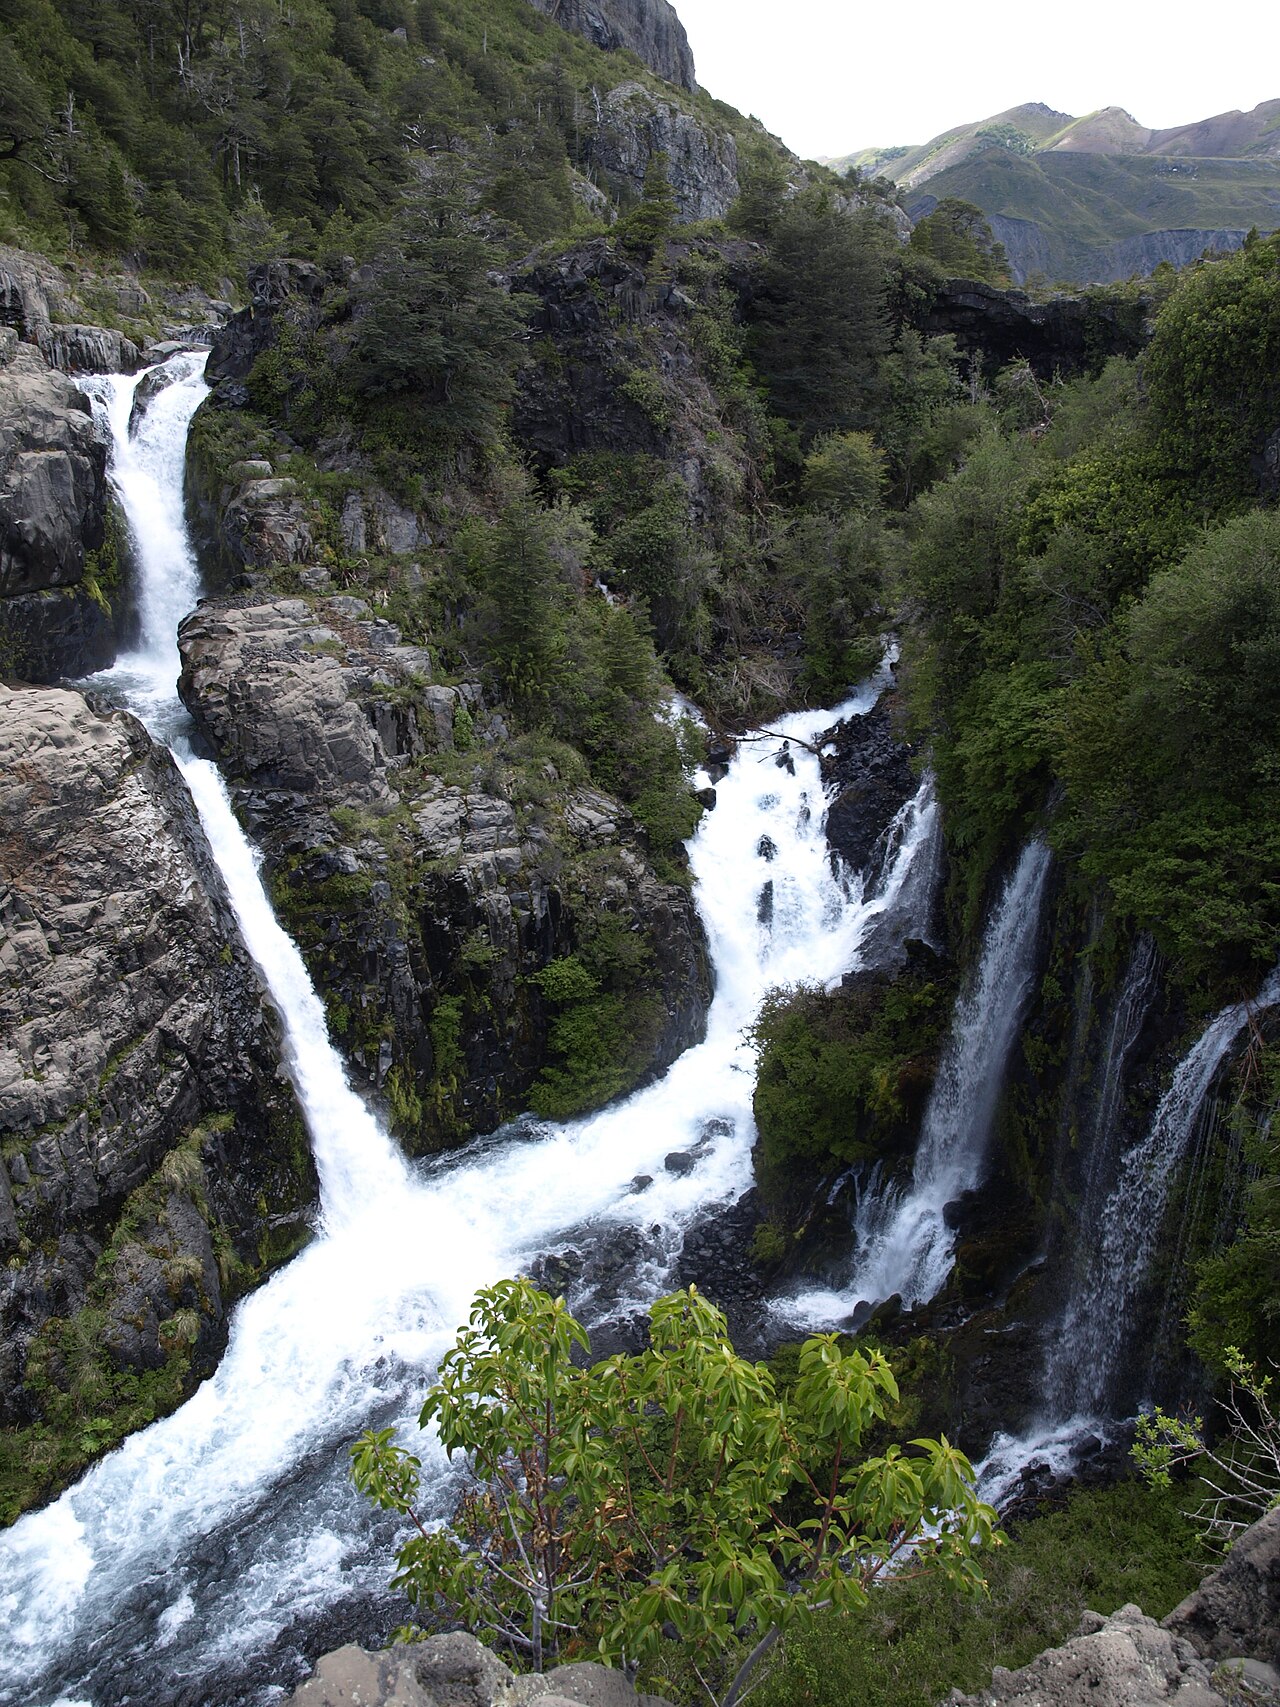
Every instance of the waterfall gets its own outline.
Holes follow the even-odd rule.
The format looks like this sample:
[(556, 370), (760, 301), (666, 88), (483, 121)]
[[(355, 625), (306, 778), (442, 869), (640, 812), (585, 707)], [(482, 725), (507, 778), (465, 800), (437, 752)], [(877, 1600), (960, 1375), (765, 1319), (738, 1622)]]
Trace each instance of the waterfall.
[[(705, 1038), (653, 1085), (585, 1119), (561, 1125), (529, 1123), (411, 1167), (349, 1087), (326, 1036), (322, 1008), (297, 952), (277, 924), (215, 770), (186, 752), (172, 627), (197, 595), (194, 560), (181, 521), (183, 438), (202, 389), (196, 357), (171, 362), (172, 385), (152, 399), (129, 436), (134, 380), (117, 377), (92, 383), (113, 438), (112, 469), (140, 566), (143, 636), (137, 652), (96, 682), (173, 743), (252, 956), (283, 1017), (288, 1068), (311, 1129), (323, 1193), (320, 1237), (234, 1310), (227, 1351), (214, 1375), (177, 1412), (129, 1438), (56, 1501), (0, 1534), (0, 1707), (173, 1698), (195, 1701), (265, 1702), (302, 1675), (305, 1656), (332, 1642), (345, 1614), (371, 1629), (389, 1615), (390, 1536), (348, 1484), (345, 1446), (364, 1426), (398, 1426), (423, 1458), (429, 1515), (449, 1512), (453, 1474), (434, 1440), (413, 1428), (422, 1393), (480, 1284), (523, 1270), (568, 1231), (604, 1246), (641, 1232), (653, 1254), (630, 1277), (637, 1309), (665, 1286), (688, 1224), (749, 1185), (755, 1056), (745, 1031), (770, 987), (802, 980), (833, 983), (857, 961), (868, 929), (896, 906), (937, 821), (928, 781), (923, 783), (875, 880), (833, 868), (824, 834), (825, 798), (814, 742), (837, 717), (868, 711), (885, 683), (883, 672), (842, 707), (781, 719), (776, 736), (742, 744), (688, 850), (717, 980)], [(695, 1158), (687, 1173), (664, 1168), (665, 1155), (684, 1148)], [(766, 919), (757, 904), (767, 883), (774, 903)]]
[(1117, 1153), (1122, 1137), (1121, 1102), (1130, 1056), (1142, 1028), (1155, 983), (1157, 957), (1154, 942), (1144, 933), (1135, 945), (1107, 1028), (1092, 1118), (1084, 1139), (1083, 1201), (1072, 1225), (1072, 1280), (1060, 1330), (1050, 1337), (1044, 1370), (1044, 1389), (1049, 1412), (1059, 1420), (1093, 1410), (1096, 1360), (1090, 1341), (1088, 1300), (1094, 1288), (1099, 1232), (1106, 1224), (1107, 1208), (1120, 1160)]
[(983, 1498), (998, 1504), (1015, 1489), (1026, 1466), (1043, 1461), (1056, 1474), (1069, 1474), (1082, 1439), (1096, 1444), (1098, 1432), (1107, 1432), (1111, 1407), (1125, 1368), (1133, 1365), (1140, 1375), (1150, 1367), (1150, 1349), (1135, 1345), (1136, 1312), (1163, 1229), (1171, 1184), (1200, 1132), (1212, 1083), (1253, 1016), (1280, 1003), (1280, 968), (1275, 969), (1252, 1000), (1229, 1005), (1217, 1013), (1176, 1068), (1147, 1129), (1119, 1161), (1096, 1216), (1081, 1217), (1083, 1251), (1062, 1316), (1049, 1334), (1045, 1379), (1045, 1413), (1025, 1437), (997, 1436), (987, 1460), (978, 1467)]
[(909, 1307), (928, 1301), (940, 1289), (951, 1269), (954, 1238), (943, 1213), (947, 1204), (980, 1184), (985, 1171), (992, 1124), (1007, 1063), (1032, 984), (1041, 900), (1050, 862), (1049, 849), (1037, 838), (1026, 846), (989, 919), (976, 972), (960, 996), (923, 1122), (910, 1186), (904, 1194), (891, 1188), (864, 1194), (855, 1214), (856, 1251), (851, 1279), (842, 1291), (811, 1290), (778, 1306), (790, 1319), (819, 1324), (846, 1317), (860, 1301), (879, 1301), (898, 1293)]
[(1071, 1350), (1075, 1378), (1058, 1380), (1055, 1388), (1077, 1408), (1101, 1409), (1111, 1394), (1129, 1338), (1134, 1307), (1144, 1285), (1162, 1229), (1169, 1191), (1177, 1168), (1193, 1142), (1209, 1087), (1254, 1012), (1280, 1002), (1280, 970), (1270, 975), (1253, 1003), (1235, 1003), (1218, 1013), (1178, 1066), (1145, 1134), (1125, 1155), (1092, 1237), (1088, 1255), (1067, 1304), (1057, 1339)]

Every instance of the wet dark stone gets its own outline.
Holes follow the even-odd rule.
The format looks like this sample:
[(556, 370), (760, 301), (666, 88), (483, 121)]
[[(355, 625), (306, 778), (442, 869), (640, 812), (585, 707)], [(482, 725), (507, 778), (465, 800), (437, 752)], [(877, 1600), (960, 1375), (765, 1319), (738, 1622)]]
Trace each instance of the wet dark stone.
[(689, 1151), (676, 1151), (667, 1154), (664, 1160), (664, 1168), (668, 1173), (681, 1178), (691, 1173), (696, 1165), (696, 1159)]
[(646, 1174), (637, 1174), (632, 1181), (632, 1194), (639, 1194), (648, 1188), (653, 1182), (653, 1176)]
[(795, 776), (795, 766), (793, 757), (788, 746), (784, 745), (783, 749), (777, 755), (774, 762), (776, 767), (784, 770)]
[(778, 851), (776, 844), (767, 834), (760, 838), (756, 849), (757, 855), (766, 861), (771, 862), (776, 858)]
[(717, 803), (716, 788), (708, 786), (695, 791), (695, 797), (706, 811), (714, 810)]
[(898, 739), (887, 711), (878, 705), (871, 712), (846, 719), (822, 736), (817, 743), (823, 752), (822, 773), (826, 786), (837, 790), (828, 812), (826, 829), (829, 843), (854, 870), (872, 870), (881, 852), (882, 839), (901, 807), (916, 792), (917, 780), (911, 765), (912, 748)]
[(763, 885), (760, 891), (757, 906), (757, 919), (762, 925), (770, 926), (773, 920), (774, 906), (774, 882), (770, 880)]

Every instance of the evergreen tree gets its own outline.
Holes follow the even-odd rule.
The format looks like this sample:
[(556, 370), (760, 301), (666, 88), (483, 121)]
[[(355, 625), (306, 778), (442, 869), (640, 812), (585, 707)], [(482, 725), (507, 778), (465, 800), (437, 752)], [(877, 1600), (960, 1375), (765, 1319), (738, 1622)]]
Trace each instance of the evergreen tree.
[(465, 444), (484, 447), (494, 439), (513, 389), (515, 369), (520, 358), (522, 322), (519, 305), (501, 285), (489, 281), (492, 253), (484, 238), (468, 227), (459, 184), (447, 182), (417, 190), (406, 201), (374, 263), (374, 278), (358, 310), (351, 373), (359, 392), (412, 406), (405, 416), (418, 444), (446, 456)]
[(779, 218), (771, 254), (762, 266), (751, 348), (768, 385), (771, 404), (778, 414), (799, 428), (806, 441), (823, 432), (865, 429), (871, 425), (881, 359), (889, 346), (886, 301), (891, 234), (874, 212), (845, 213), (827, 188), (816, 188), (795, 197)]

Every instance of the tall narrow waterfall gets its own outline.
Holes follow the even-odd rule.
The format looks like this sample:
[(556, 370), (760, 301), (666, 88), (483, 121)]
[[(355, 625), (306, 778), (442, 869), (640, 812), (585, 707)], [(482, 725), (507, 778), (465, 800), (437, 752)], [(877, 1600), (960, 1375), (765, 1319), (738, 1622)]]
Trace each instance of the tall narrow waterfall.
[(980, 1184), (986, 1168), (991, 1128), (1008, 1060), (1032, 984), (1041, 900), (1051, 858), (1045, 843), (1034, 839), (1024, 850), (990, 918), (976, 971), (957, 1003), (950, 1038), (942, 1056), (923, 1123), (910, 1187), (903, 1193), (890, 1188), (868, 1194), (859, 1206), (855, 1228), (857, 1245), (851, 1280), (840, 1292), (816, 1289), (784, 1304), (788, 1317), (818, 1323), (840, 1319), (860, 1301), (879, 1301), (898, 1293), (909, 1306), (925, 1302), (939, 1290), (951, 1268), (954, 1238), (944, 1216), (945, 1205)]
[(1086, 1228), (1087, 1256), (1078, 1271), (1056, 1341), (1062, 1352), (1052, 1360), (1048, 1397), (1060, 1415), (1101, 1410), (1114, 1390), (1119, 1362), (1129, 1346), (1135, 1303), (1146, 1281), (1162, 1228), (1171, 1184), (1194, 1139), (1209, 1088), (1253, 1013), (1280, 1002), (1279, 970), (1267, 979), (1254, 1002), (1233, 1004), (1218, 1013), (1177, 1068), (1146, 1133), (1124, 1157), (1097, 1221)]
[[(998, 1435), (980, 1472), (983, 1497), (998, 1504), (1016, 1488), (1026, 1465), (1043, 1462), (1058, 1474), (1070, 1472), (1082, 1439), (1092, 1444), (1113, 1419), (1121, 1373), (1132, 1360), (1140, 1378), (1149, 1366), (1149, 1349), (1134, 1344), (1140, 1326), (1135, 1315), (1163, 1229), (1171, 1184), (1195, 1140), (1213, 1082), (1253, 1015), (1280, 1003), (1280, 967), (1266, 979), (1253, 1001), (1231, 1004), (1216, 1015), (1178, 1065), (1147, 1129), (1106, 1176), (1106, 1189), (1091, 1181), (1089, 1202), (1097, 1205), (1081, 1218), (1082, 1245), (1063, 1315), (1047, 1337), (1043, 1417), (1022, 1437)], [(1130, 972), (1143, 978), (1140, 954)]]
[[(888, 868), (874, 885), (833, 870), (823, 833), (824, 799), (818, 759), (808, 745), (840, 714), (869, 709), (882, 683), (878, 679), (842, 708), (782, 719), (777, 736), (743, 745), (688, 851), (718, 980), (705, 1041), (679, 1059), (661, 1081), (589, 1118), (565, 1126), (524, 1126), (427, 1165), (407, 1167), (345, 1082), (303, 965), (272, 917), (247, 847), (212, 768), (183, 755), (172, 628), (196, 595), (194, 567), (181, 521), (182, 435), (202, 389), (192, 357), (172, 363), (173, 385), (152, 400), (129, 436), (133, 380), (97, 385), (113, 429), (113, 471), (141, 562), (144, 638), (138, 653), (98, 685), (117, 693), (158, 733), (173, 739), (252, 953), (286, 1022), (290, 1071), (310, 1121), (324, 1191), (321, 1237), (237, 1308), (222, 1365), (182, 1409), (128, 1440), (53, 1504), (0, 1535), (0, 1705), (46, 1707), (60, 1697), (95, 1704), (170, 1698), (179, 1677), (184, 1699), (255, 1702), (292, 1683), (353, 1607), (375, 1622), (388, 1603), (389, 1538), (348, 1486), (345, 1445), (365, 1425), (399, 1424), (424, 1458), (435, 1513), (450, 1507), (450, 1469), (433, 1442), (412, 1430), (421, 1393), (479, 1284), (522, 1269), (566, 1232), (603, 1244), (640, 1230), (654, 1256), (633, 1275), (637, 1306), (663, 1286), (690, 1220), (749, 1184), (755, 1056), (743, 1033), (769, 987), (802, 979), (833, 981), (856, 962), (869, 925), (895, 907), (936, 821), (927, 782), (903, 820)], [(697, 1157), (689, 1173), (666, 1171), (663, 1157), (680, 1148)], [(756, 901), (771, 881), (773, 912), (761, 923)], [(789, 768), (772, 763), (791, 736)]]

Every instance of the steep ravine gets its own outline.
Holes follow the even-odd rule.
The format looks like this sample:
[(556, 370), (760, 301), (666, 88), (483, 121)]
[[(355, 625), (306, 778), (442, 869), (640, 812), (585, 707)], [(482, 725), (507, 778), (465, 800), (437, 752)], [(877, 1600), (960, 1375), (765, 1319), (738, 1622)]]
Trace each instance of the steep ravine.
[[(183, 760), (236, 910), (283, 1018), (288, 1069), (306, 1106), (322, 1187), (321, 1237), (238, 1311), (226, 1356), (193, 1401), (130, 1440), (51, 1507), (21, 1520), (0, 1541), (0, 1700), (24, 1704), (70, 1693), (107, 1707), (145, 1688), (156, 1698), (246, 1702), (299, 1675), (304, 1659), (346, 1629), (384, 1631), (390, 1616), (385, 1539), (348, 1489), (344, 1444), (363, 1423), (405, 1418), (479, 1282), (553, 1254), (586, 1256), (575, 1291), (590, 1317), (626, 1335), (634, 1312), (669, 1280), (687, 1229), (713, 1206), (734, 1200), (749, 1182), (751, 1049), (743, 1031), (769, 984), (808, 975), (833, 980), (854, 960), (870, 924), (894, 905), (926, 838), (904, 831), (872, 886), (832, 867), (823, 831), (824, 791), (813, 743), (833, 714), (805, 713), (733, 758), (717, 786), (718, 802), (689, 848), (698, 901), (719, 976), (706, 1036), (649, 1089), (584, 1121), (560, 1127), (528, 1123), (422, 1172), (410, 1172), (342, 1081), (312, 989), (265, 906), (247, 849), (207, 764)], [(167, 547), (179, 478), (172, 460), (121, 437), (128, 395), (112, 403), (125, 504), (145, 543), (140, 566), (159, 596), (143, 601), (152, 618), (181, 596), (191, 557), (180, 540)], [(170, 687), (177, 664), (172, 638), (152, 631), (146, 649), (115, 673), (117, 690), (137, 699), (157, 728), (182, 729)], [(163, 394), (176, 424), (189, 374)], [(882, 684), (877, 681), (845, 711), (867, 711)], [(757, 903), (766, 882), (774, 904), (766, 920)], [(446, 1509), (450, 1482), (442, 1474), (434, 1498)]]

